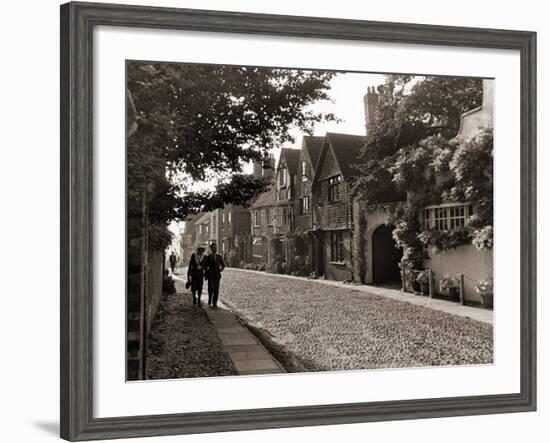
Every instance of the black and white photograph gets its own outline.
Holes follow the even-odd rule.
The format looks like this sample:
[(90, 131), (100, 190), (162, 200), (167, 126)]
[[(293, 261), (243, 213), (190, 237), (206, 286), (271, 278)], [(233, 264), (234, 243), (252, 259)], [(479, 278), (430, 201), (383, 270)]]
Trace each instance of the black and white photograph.
[(493, 364), (493, 292), (493, 79), (422, 74), (365, 72), (126, 60), (126, 138), (127, 381), (335, 371), (486, 365)]
[(263, 2), (244, 0), (80, 0), (6, 2), (2, 28), (2, 148), (0, 152), (2, 294), (1, 441), (12, 443), (82, 442), (221, 443), (342, 442), (419, 443), (542, 442), (550, 421), (550, 385), (539, 377), (550, 370), (549, 280), (545, 272), (550, 264), (550, 198), (543, 197), (550, 186), (550, 135), (544, 122), (549, 121), (550, 11), (542, 1), (443, 3), (433, 0), (379, 2), (290, 0)]

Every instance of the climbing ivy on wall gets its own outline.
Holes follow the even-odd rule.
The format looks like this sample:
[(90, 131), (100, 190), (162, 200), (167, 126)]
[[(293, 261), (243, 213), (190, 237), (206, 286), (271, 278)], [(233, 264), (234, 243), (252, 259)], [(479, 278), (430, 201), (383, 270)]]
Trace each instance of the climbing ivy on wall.
[[(421, 268), (424, 257), (424, 247), (429, 245), (436, 253), (471, 242), (477, 249), (483, 250), (492, 248), (493, 200), (493, 142), (492, 127), (481, 128), (474, 138), (467, 140), (456, 139), (462, 113), (481, 104), (481, 81), (471, 79), (450, 79), (439, 77), (427, 77), (417, 80), (407, 76), (387, 76), (385, 84), (379, 88), (380, 100), (375, 118), (368, 129), (367, 141), (361, 155), (360, 176), (352, 192), (371, 206), (380, 206), (392, 201), (389, 223), (395, 226), (393, 236), (397, 246), (402, 247), (404, 252), (402, 265), (412, 268)], [(419, 215), (424, 207), (444, 202), (472, 203), (474, 213), (466, 221), (465, 227), (449, 231), (425, 230), (421, 225)]]
[[(445, 140), (442, 136), (429, 137), (410, 149), (404, 148), (400, 149), (394, 165), (391, 169), (394, 183), (408, 195), (407, 204), (393, 214), (393, 221), (396, 227), (394, 237), (401, 246), (416, 247), (430, 246), (435, 253), (454, 248), (463, 244), (471, 243), (479, 250), (492, 249), (493, 199), (493, 174), (492, 165), (493, 137), (491, 128), (481, 128), (475, 137), (468, 140)], [(434, 229), (422, 229), (419, 222), (419, 212), (426, 206), (439, 204), (443, 202), (472, 203), (473, 214), (468, 217), (464, 227), (446, 231)]]

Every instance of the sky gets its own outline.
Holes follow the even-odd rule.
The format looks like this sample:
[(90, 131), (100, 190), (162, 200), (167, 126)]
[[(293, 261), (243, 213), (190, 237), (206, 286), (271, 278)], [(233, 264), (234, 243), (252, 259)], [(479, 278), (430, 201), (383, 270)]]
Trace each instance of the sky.
[[(384, 82), (384, 75), (380, 74), (360, 73), (345, 73), (336, 75), (330, 82), (330, 89), (329, 94), (333, 102), (321, 101), (312, 105), (312, 109), (322, 112), (333, 113), (341, 122), (325, 122), (314, 124), (314, 135), (323, 136), (327, 132), (334, 132), (358, 135), (365, 135), (365, 120), (363, 99), (368, 87), (376, 87)], [(295, 142), (281, 147), (299, 149), (301, 145), (302, 134), (299, 129), (293, 129), (289, 132), (295, 138)], [(179, 223), (172, 223), (169, 228), (176, 236), (179, 231)], [(213, 184), (203, 184), (197, 184), (198, 189), (213, 186)], [(242, 172), (251, 172), (251, 165), (247, 165)], [(278, 159), (280, 148), (274, 151), (274, 158)]]
[[(343, 121), (339, 122), (327, 122), (316, 124), (314, 131), (314, 135), (323, 135), (327, 132), (338, 132), (359, 135), (365, 135), (365, 119), (363, 103), (363, 97), (366, 93), (368, 87), (380, 85), (384, 82), (384, 76), (380, 74), (352, 73), (347, 73), (343, 74), (337, 74), (330, 82), (330, 89), (329, 93), (334, 102), (332, 103), (326, 101), (315, 104), (313, 109), (325, 112), (331, 112)], [(298, 130), (291, 133), (297, 138), (296, 144), (298, 148), (301, 144), (301, 135)]]
[[(314, 125), (314, 136), (322, 136), (329, 132), (345, 133), (355, 135), (365, 135), (365, 120), (363, 98), (367, 91), (367, 87), (375, 87), (384, 83), (384, 74), (357, 73), (346, 73), (344, 74), (337, 74), (330, 82), (330, 89), (329, 94), (333, 102), (325, 101), (320, 101), (311, 106), (314, 110), (327, 113), (332, 113), (342, 121), (338, 122), (322, 122)], [(289, 132), (295, 139), (294, 143), (281, 146), (287, 148), (294, 148), (299, 149), (301, 146), (302, 132), (298, 129), (294, 129)], [(274, 153), (276, 159), (278, 159), (280, 149), (276, 149)]]

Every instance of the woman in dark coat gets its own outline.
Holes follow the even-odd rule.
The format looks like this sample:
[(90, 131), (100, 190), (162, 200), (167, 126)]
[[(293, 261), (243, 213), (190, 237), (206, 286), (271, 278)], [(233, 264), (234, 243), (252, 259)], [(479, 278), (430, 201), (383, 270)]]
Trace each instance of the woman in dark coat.
[(188, 269), (188, 282), (190, 282), (191, 290), (193, 298), (193, 304), (196, 305), (198, 301), (198, 306), (201, 306), (201, 298), (203, 286), (204, 278), (204, 263), (205, 257), (204, 253), (205, 249), (202, 247), (198, 247), (197, 252), (192, 254), (189, 262)]

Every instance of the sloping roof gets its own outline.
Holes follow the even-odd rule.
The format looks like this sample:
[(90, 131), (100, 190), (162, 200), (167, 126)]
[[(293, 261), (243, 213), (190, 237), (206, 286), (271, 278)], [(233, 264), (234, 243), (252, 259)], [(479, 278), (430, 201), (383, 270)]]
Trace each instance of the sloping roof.
[(253, 208), (257, 208), (261, 207), (270, 206), (273, 204), (274, 200), (272, 191), (270, 190), (259, 195), (258, 197), (251, 206)]
[(300, 150), (287, 148), (281, 148), (281, 158), (285, 159), (287, 167), (291, 174), (297, 174), (298, 170), (298, 167)]
[(346, 134), (330, 133), (326, 133), (326, 139), (328, 140), (343, 176), (347, 178), (355, 176), (359, 174), (358, 170), (354, 168), (358, 161), (358, 157), (367, 137), (363, 136)]
[(312, 166), (314, 171), (315, 171), (321, 151), (324, 139), (324, 137), (320, 136), (303, 136), (303, 145), (311, 161)]
[(194, 220), (194, 224), (197, 225), (204, 223), (210, 220), (211, 214), (212, 213), (208, 212), (203, 214), (197, 214), (201, 216), (199, 218)]

